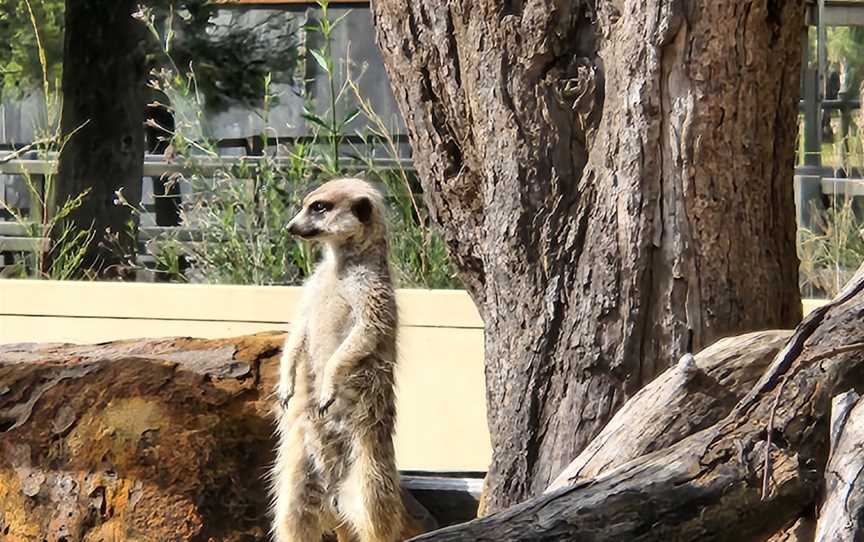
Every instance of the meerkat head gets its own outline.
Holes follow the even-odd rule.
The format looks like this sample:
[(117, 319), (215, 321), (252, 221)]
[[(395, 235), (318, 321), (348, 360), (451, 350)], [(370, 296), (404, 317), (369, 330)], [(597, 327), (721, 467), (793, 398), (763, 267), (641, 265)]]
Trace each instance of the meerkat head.
[(342, 178), (329, 181), (318, 188), (305, 197), (301, 210), (289, 223), (287, 227), (291, 234), (305, 239), (338, 244), (349, 242), (370, 242), (378, 241), (385, 235), (384, 204), (382, 194), (366, 181), (355, 178)]

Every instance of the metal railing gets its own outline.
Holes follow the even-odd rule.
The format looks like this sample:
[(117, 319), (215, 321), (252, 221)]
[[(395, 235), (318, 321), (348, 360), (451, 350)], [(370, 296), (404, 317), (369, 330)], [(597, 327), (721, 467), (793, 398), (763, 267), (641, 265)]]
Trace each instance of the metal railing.
[[(796, 205), (799, 225), (810, 228), (814, 223), (813, 211), (823, 212), (828, 201), (824, 196), (839, 196), (852, 197), (861, 196), (864, 189), (861, 165), (853, 165), (849, 146), (853, 112), (860, 109), (861, 101), (850, 87), (843, 73), (828, 72), (827, 27), (841, 25), (864, 25), (864, 1), (819, 0), (808, 2), (807, 27), (801, 37), (803, 64), (801, 74), (801, 100), (798, 107), (803, 117), (803, 126), (800, 134), (803, 139), (803, 157), (795, 169)], [(834, 112), (839, 112), (839, 134), (832, 139), (838, 142), (837, 148), (838, 158), (836, 167), (827, 167), (822, 160), (823, 130), (831, 125), (826, 116)], [(812, 43), (810, 31), (813, 26), (816, 30), (816, 41)]]
[[(206, 177), (223, 170), (243, 165), (254, 168), (265, 158), (261, 156), (221, 156), (217, 158), (202, 156), (191, 159), (166, 159), (164, 155), (146, 154), (144, 157), (142, 183), (155, 182), (161, 178), (177, 175), (190, 176), (194, 174)], [(44, 252), (50, 248), (50, 239), (39, 231), (38, 224), (45, 224), (42, 207), (37, 202), (31, 201), (31, 205), (25, 209), (26, 222), (22, 223), (12, 220), (12, 216), (0, 217), (0, 269), (4, 266), (3, 253)], [(42, 198), (46, 177), (58, 173), (57, 153), (48, 153), (41, 156), (35, 152), (29, 152), (15, 159), (3, 162), (13, 151), (0, 151), (0, 175), (29, 176), (33, 187), (40, 192), (37, 196)], [(177, 224), (169, 225), (145, 225), (138, 228), (139, 262), (148, 267), (154, 264), (146, 254), (146, 244), (170, 238), (181, 243), (194, 243), (202, 241), (201, 234), (197, 230)], [(413, 162), (407, 158), (376, 158), (371, 161), (382, 170), (402, 169), (413, 172)], [(154, 204), (142, 205), (144, 222), (155, 222)], [(271, 158), (277, 167), (289, 165), (290, 158), (277, 156)], [(348, 173), (360, 171), (363, 166), (354, 164), (345, 168)], [(179, 200), (184, 196), (178, 195), (156, 197), (173, 197)]]

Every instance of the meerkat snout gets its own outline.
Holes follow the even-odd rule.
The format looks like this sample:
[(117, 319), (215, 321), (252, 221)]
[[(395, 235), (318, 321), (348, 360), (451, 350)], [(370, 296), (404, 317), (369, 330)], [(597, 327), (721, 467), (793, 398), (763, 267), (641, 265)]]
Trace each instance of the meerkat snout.
[(313, 226), (305, 225), (296, 218), (290, 221), (287, 227), (288, 232), (292, 235), (305, 239), (312, 239), (318, 236), (322, 231), (318, 228)]

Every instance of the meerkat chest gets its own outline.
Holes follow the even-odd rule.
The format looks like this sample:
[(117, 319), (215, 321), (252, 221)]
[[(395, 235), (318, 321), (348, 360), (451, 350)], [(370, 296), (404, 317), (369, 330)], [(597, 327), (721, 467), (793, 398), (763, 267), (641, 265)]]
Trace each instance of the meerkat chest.
[(317, 373), (349, 334), (354, 322), (354, 318), (352, 309), (342, 292), (338, 281), (322, 280), (316, 287), (317, 291), (313, 297), (314, 301), (308, 308), (308, 340), (307, 345), (313, 371)]

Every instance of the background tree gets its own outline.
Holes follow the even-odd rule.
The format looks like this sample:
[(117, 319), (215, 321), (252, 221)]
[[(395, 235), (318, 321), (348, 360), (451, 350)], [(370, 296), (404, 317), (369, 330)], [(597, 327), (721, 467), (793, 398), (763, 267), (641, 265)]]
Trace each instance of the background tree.
[[(207, 112), (220, 111), (234, 105), (260, 107), (265, 95), (265, 78), (270, 76), (270, 84), (294, 83), (298, 57), (298, 42), (294, 25), (286, 23), (286, 14), (277, 11), (263, 17), (252, 28), (241, 20), (250, 10), (207, 0), (151, 0), (144, 4), (151, 8), (161, 44), (148, 41), (149, 64), (156, 67), (172, 62), (171, 67), (194, 72), (198, 91), (204, 96)], [(171, 58), (165, 58), (165, 48)]]
[(61, 117), (61, 135), (66, 145), (60, 156), (57, 195), (60, 202), (89, 190), (89, 194), (71, 218), (79, 229), (93, 228), (95, 236), (82, 267), (104, 274), (124, 275), (126, 258), (135, 253), (136, 232), (133, 213), (129, 207), (116, 204), (117, 192), (122, 191), (123, 197), (134, 204), (140, 201), (144, 150), (145, 70), (144, 27), (132, 17), (138, 3), (134, 0), (67, 0), (65, 10), (64, 66), (62, 80), (63, 103)]
[(30, 7), (33, 11), (33, 20), (26, 2), (22, 1), (0, 3), (0, 74), (2, 81), (0, 96), (17, 98), (43, 85), (43, 72), (40, 60), (40, 52), (33, 26), (35, 21), (38, 26), (41, 44), (41, 52), (45, 55), (47, 78), (52, 90), (55, 82), (59, 82), (61, 59), (63, 51), (63, 36), (64, 0), (46, 0), (38, 2), (30, 2)]
[(793, 326), (800, 318), (792, 181), (804, 0), (726, 0), (593, 2), (537, 0), (525, 2), (405, 0), (373, 3), (378, 40), (408, 131), (431, 213), (486, 324), (486, 375), (493, 457), (487, 481), (486, 508), (495, 511), (540, 492), (608, 421), (623, 401), (686, 352), (691, 333), (696, 350), (725, 335), (761, 328)]

